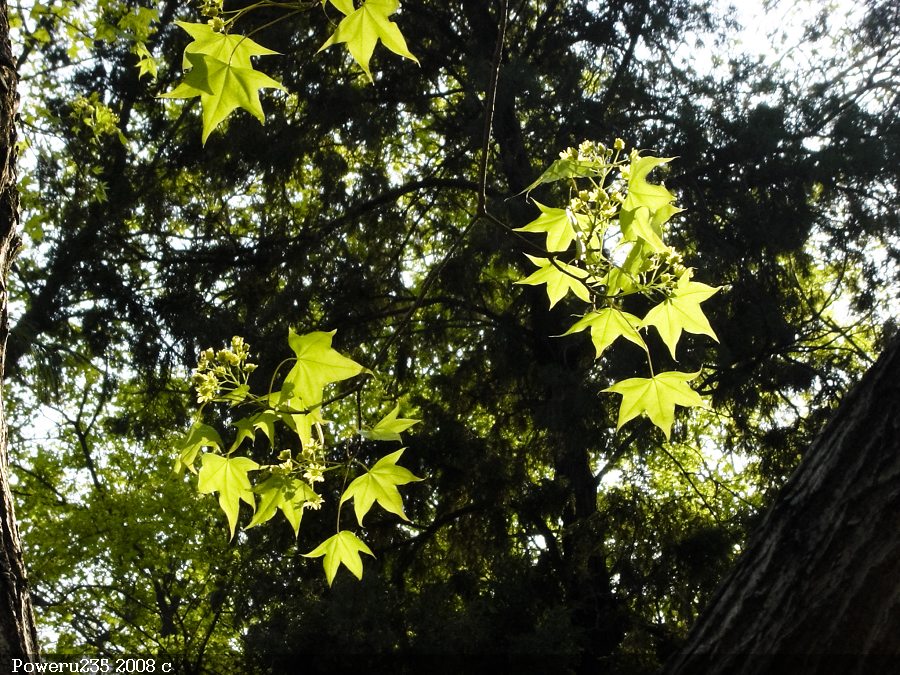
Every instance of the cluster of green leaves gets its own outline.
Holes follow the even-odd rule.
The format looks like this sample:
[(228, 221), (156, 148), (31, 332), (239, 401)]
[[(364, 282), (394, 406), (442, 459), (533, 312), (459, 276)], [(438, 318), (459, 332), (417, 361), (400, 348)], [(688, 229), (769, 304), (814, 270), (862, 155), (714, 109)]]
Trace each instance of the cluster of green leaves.
[[(238, 18), (259, 7), (280, 7), (290, 16), (304, 8), (296, 3), (258, 2), (236, 10), (224, 11), (221, 0), (208, 0), (201, 10), (210, 18), (207, 23), (175, 22), (193, 38), (184, 51), (182, 68), (186, 71), (184, 81), (162, 98), (200, 98), (203, 110), (203, 142), (236, 108), (243, 108), (264, 124), (265, 118), (259, 96), (259, 90), (269, 88), (284, 90), (282, 84), (254, 68), (250, 57), (277, 54), (253, 41), (250, 37), (230, 32)], [(330, 4), (344, 15), (334, 32), (318, 51), (343, 42), (353, 59), (361, 67), (369, 81), (373, 80), (369, 64), (378, 40), (391, 51), (405, 58), (418, 62), (408, 48), (399, 27), (389, 17), (399, 9), (399, 0), (366, 0), (357, 8), (352, 0), (321, 0), (323, 10)], [(144, 52), (138, 54), (141, 75), (151, 72)]]
[[(361, 553), (374, 554), (355, 533), (340, 528), (340, 506), (352, 499), (359, 526), (375, 502), (406, 520), (397, 486), (421, 479), (397, 464), (403, 449), (382, 458), (370, 469), (358, 462), (349, 449), (343, 460), (329, 460), (325, 451), (323, 387), (367, 372), (365, 368), (331, 348), (332, 333), (316, 332), (300, 336), (291, 329), (288, 341), (295, 354), (294, 364), (278, 391), (273, 390), (274, 376), (268, 392), (262, 396), (251, 395), (247, 379), (256, 366), (247, 362), (247, 343), (235, 336), (230, 349), (204, 351), (194, 375), (201, 415), (206, 404), (250, 405), (255, 412), (234, 422), (236, 436), (228, 450), (216, 429), (198, 419), (186, 437), (175, 468), (195, 470), (194, 464), (204, 447), (212, 450), (201, 454), (197, 488), (201, 494), (216, 493), (234, 537), (242, 501), (255, 511), (248, 528), (267, 522), (280, 510), (297, 536), (304, 509), (319, 509), (324, 500), (314, 487), (329, 472), (342, 468), (345, 485), (355, 462), (366, 470), (343, 490), (338, 505), (338, 532), (305, 555), (323, 558), (329, 585), (342, 563), (359, 579), (362, 575)], [(201, 11), (211, 19), (206, 23), (175, 22), (193, 38), (183, 52), (184, 81), (162, 98), (200, 98), (203, 112), (203, 142), (236, 108), (243, 108), (265, 123), (258, 90), (268, 88), (285, 90), (279, 82), (253, 68), (252, 57), (277, 54), (246, 36), (228, 32), (236, 20), (256, 7), (274, 5), (268, 1), (226, 12), (220, 0), (207, 0)], [(322, 0), (323, 9), (329, 3), (344, 15), (331, 37), (318, 50), (343, 42), (371, 82), (369, 62), (379, 39), (391, 51), (417, 62), (398, 27), (388, 18), (400, 8), (398, 0), (366, 0), (357, 9), (352, 0)], [(252, 446), (260, 429), (274, 452), (279, 441), (279, 423), (299, 440), (299, 453), (287, 448), (277, 453), (277, 462), (263, 465), (237, 452), (247, 440)], [(418, 420), (399, 418), (399, 404), (371, 429), (356, 428), (357, 438), (373, 441), (400, 441), (400, 433)], [(251, 472), (264, 477), (253, 486), (250, 479)], [(297, 5), (284, 3), (284, 9), (297, 12)], [(146, 64), (139, 62), (141, 76), (147, 72)]]
[[(719, 289), (692, 280), (693, 269), (683, 266), (681, 255), (663, 241), (668, 221), (682, 210), (674, 204), (676, 198), (664, 185), (650, 183), (646, 178), (652, 170), (672, 160), (644, 155), (636, 150), (624, 155), (624, 142), (617, 138), (612, 149), (589, 141), (566, 151), (528, 188), (529, 192), (544, 182), (569, 181), (569, 201), (565, 208), (554, 208), (535, 202), (542, 214), (517, 231), (545, 234), (546, 255), (528, 257), (539, 269), (517, 283), (546, 286), (551, 308), (570, 293), (591, 307), (565, 332), (565, 336), (589, 329), (598, 360), (612, 343), (621, 337), (644, 349), (650, 371), (650, 378), (630, 378), (613, 384), (604, 391), (622, 395), (617, 428), (643, 413), (669, 438), (676, 406), (696, 407), (705, 405), (700, 395), (687, 384), (700, 374), (675, 371), (655, 372), (645, 334), (653, 326), (674, 358), (683, 331), (717, 338), (699, 304)], [(640, 296), (655, 303), (642, 319), (623, 309), (631, 296)]]
[[(421, 479), (397, 464), (404, 450), (397, 450), (381, 458), (369, 469), (355, 455), (362, 441), (400, 442), (402, 433), (419, 420), (399, 417), (399, 404), (373, 426), (364, 429), (359, 421), (348, 440), (335, 445), (344, 451), (342, 457), (329, 456), (322, 408), (345, 399), (346, 394), (324, 399), (326, 386), (371, 372), (331, 347), (334, 332), (313, 332), (301, 336), (291, 329), (287, 340), (295, 356), (284, 360), (272, 377), (267, 393), (254, 396), (247, 382), (256, 365), (248, 361), (249, 347), (240, 336), (233, 337), (230, 349), (202, 351), (193, 379), (200, 408), (196, 419), (183, 442), (175, 468), (179, 472), (186, 468), (193, 472), (199, 455), (198, 490), (201, 494), (218, 493), (218, 502), (227, 518), (232, 538), (238, 522), (241, 501), (249, 506), (254, 514), (246, 529), (268, 522), (280, 510), (297, 537), (304, 509), (319, 510), (325, 500), (315, 486), (326, 481), (326, 475), (338, 475), (344, 486), (338, 503), (337, 532), (304, 556), (322, 557), (329, 586), (342, 563), (359, 579), (363, 571), (360, 553), (374, 555), (369, 547), (353, 532), (341, 528), (341, 506), (352, 499), (359, 527), (375, 502), (389, 512), (407, 520), (398, 487)], [(249, 408), (251, 413), (234, 421), (234, 439), (228, 448), (216, 428), (202, 421), (204, 412), (209, 404)], [(251, 452), (261, 430), (271, 462), (261, 464), (243, 453)], [(274, 386), (280, 368), (292, 364), (279, 389)], [(353, 470), (363, 471), (350, 482)]]
[(33, 22), (34, 29), (26, 32), (24, 42), (26, 53), (37, 47), (53, 46), (59, 48), (64, 45), (66, 56), (73, 61), (82, 58), (101, 42), (111, 44), (115, 42), (128, 45), (131, 53), (138, 56), (140, 73), (156, 76), (157, 66), (146, 44), (155, 31), (154, 24), (160, 19), (158, 9), (148, 7), (134, 6), (112, 0), (96, 0), (87, 8), (78, 2), (34, 2), (13, 10), (10, 14), (10, 24), (12, 29), (22, 29), (27, 21)]
[(92, 135), (91, 142), (98, 145), (105, 136), (115, 136), (123, 145), (127, 142), (125, 137), (119, 128), (119, 117), (106, 105), (100, 100), (97, 93), (93, 92), (90, 96), (78, 96), (71, 103), (72, 108), (71, 117), (79, 121), (90, 130)]

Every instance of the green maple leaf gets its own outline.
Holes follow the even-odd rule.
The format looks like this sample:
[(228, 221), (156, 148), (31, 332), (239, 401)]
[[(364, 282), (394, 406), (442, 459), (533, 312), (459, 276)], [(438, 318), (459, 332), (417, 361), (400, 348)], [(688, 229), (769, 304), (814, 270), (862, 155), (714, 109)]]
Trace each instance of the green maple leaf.
[(368, 471), (351, 482), (341, 497), (340, 504), (353, 498), (355, 514), (361, 527), (365, 515), (376, 501), (386, 510), (408, 520), (403, 510), (402, 498), (396, 486), (422, 480), (403, 467), (397, 466), (396, 462), (403, 453), (401, 449), (382, 458)]
[(334, 44), (345, 43), (352, 57), (361, 67), (371, 82), (373, 78), (369, 68), (369, 62), (378, 40), (391, 51), (405, 58), (418, 62), (416, 58), (408, 49), (404, 38), (398, 26), (388, 18), (399, 9), (399, 0), (366, 0), (362, 6), (353, 10), (353, 3), (346, 0), (331, 3), (345, 14), (337, 29), (319, 49), (321, 51)]
[(275, 422), (280, 419), (278, 414), (270, 410), (264, 410), (250, 417), (250, 421), (255, 429), (261, 429), (271, 443), (275, 438)]
[(587, 216), (580, 214), (573, 214), (566, 209), (562, 209), (547, 207), (535, 201), (541, 212), (540, 216), (530, 223), (520, 228), (517, 228), (513, 231), (547, 233), (546, 248), (549, 252), (559, 252), (567, 250), (575, 237), (575, 229), (573, 225), (573, 217), (581, 228), (586, 228), (589, 224)]
[(646, 178), (651, 170), (670, 161), (675, 158), (660, 158), (649, 156), (642, 157), (633, 152), (631, 158), (631, 162), (628, 172), (628, 181), (627, 194), (622, 206), (622, 211), (633, 211), (641, 207), (646, 207), (652, 213), (674, 201), (675, 196), (662, 185), (657, 185), (649, 183)]
[(276, 415), (284, 424), (296, 434), (300, 440), (303, 447), (308, 447), (312, 440), (312, 428), (315, 423), (322, 423), (325, 421), (321, 416), (319, 408), (306, 414), (282, 412), (277, 412)]
[(302, 517), (304, 503), (317, 500), (317, 495), (311, 487), (302, 480), (279, 475), (273, 475), (254, 488), (254, 492), (261, 497), (253, 518), (246, 529), (254, 527), (268, 521), (280, 510), (291, 525), (296, 537), (298, 533)]
[(613, 267), (608, 273), (601, 278), (601, 282), (606, 288), (606, 296), (611, 297), (623, 293), (631, 293), (635, 288), (635, 282), (634, 278), (635, 272), (633, 268), (636, 261), (639, 265), (641, 260), (634, 260), (641, 255), (642, 244), (640, 243), (634, 245), (625, 262), (621, 268), (617, 267)]
[(402, 440), (400, 434), (412, 426), (420, 422), (420, 420), (408, 418), (399, 418), (400, 403), (398, 403), (393, 410), (370, 429), (364, 430), (360, 432), (363, 437), (375, 441), (398, 441)]
[(590, 328), (592, 340), (596, 350), (596, 358), (600, 358), (604, 350), (618, 338), (623, 337), (646, 350), (646, 346), (643, 339), (637, 329), (641, 324), (641, 320), (632, 314), (610, 307), (588, 313), (574, 324), (564, 335), (569, 335)]
[(347, 379), (367, 371), (363, 366), (344, 356), (332, 348), (332, 341), (335, 331), (327, 332), (314, 332), (300, 336), (293, 329), (289, 329), (289, 344), (296, 355), (296, 362), (286, 377), (282, 390), (282, 403), (297, 398), (307, 407), (313, 407), (321, 402), (323, 389), (326, 385)]
[(284, 89), (280, 83), (253, 69), (251, 57), (278, 54), (243, 36), (216, 32), (207, 24), (175, 22), (195, 39), (184, 49), (183, 68), (188, 71), (183, 82), (173, 90), (160, 96), (164, 98), (187, 98), (200, 97), (203, 110), (203, 139), (204, 144), (212, 131), (238, 107), (246, 109), (264, 124), (264, 114), (259, 100), (258, 89), (265, 88)]
[(684, 211), (685, 210), (672, 204), (665, 204), (654, 211), (651, 221), (651, 226), (658, 232), (662, 233), (662, 226), (666, 224), (673, 216)]
[(188, 44), (184, 51), (183, 62), (183, 69), (188, 70), (193, 66), (186, 55), (193, 53), (204, 54), (237, 67), (252, 68), (251, 56), (275, 55), (279, 53), (266, 48), (246, 36), (230, 34), (214, 31), (208, 24), (177, 21), (175, 23), (189, 34), (194, 40)]
[(233, 423), (233, 426), (238, 430), (234, 441), (228, 450), (227, 454), (233, 453), (241, 444), (244, 440), (249, 439), (253, 441), (255, 437), (256, 428), (251, 418), (242, 418)]
[(202, 140), (204, 144), (213, 130), (237, 108), (244, 108), (264, 124), (265, 118), (259, 96), (259, 89), (266, 88), (285, 89), (282, 85), (270, 77), (250, 67), (237, 66), (204, 53), (186, 53), (185, 57), (192, 66), (181, 85), (174, 90), (162, 95), (163, 98), (187, 98), (200, 97), (203, 110), (203, 129)]
[(551, 308), (570, 291), (585, 302), (590, 302), (590, 294), (588, 288), (580, 279), (587, 279), (589, 275), (585, 270), (559, 261), (552, 261), (548, 258), (538, 258), (525, 254), (539, 269), (526, 278), (516, 282), (518, 284), (537, 285), (546, 284)]
[(233, 407), (243, 402), (250, 393), (249, 385), (245, 384), (241, 384), (234, 388), (229, 390), (222, 396), (222, 400), (227, 401)]
[(218, 492), (220, 506), (227, 516), (233, 538), (238, 518), (240, 500), (255, 508), (255, 502), (247, 472), (260, 469), (256, 462), (245, 457), (230, 458), (207, 452), (201, 459), (201, 467), (198, 477), (198, 491), (202, 494)]
[(719, 288), (696, 282), (690, 281), (692, 270), (688, 269), (680, 277), (671, 296), (654, 307), (649, 311), (642, 322), (644, 326), (655, 326), (674, 359), (678, 342), (683, 331), (706, 335), (718, 341), (717, 337), (700, 307), (701, 303), (717, 292)]
[(643, 206), (631, 211), (622, 211), (620, 215), (620, 225), (624, 236), (627, 241), (633, 241), (638, 238), (644, 241), (656, 253), (671, 250), (661, 239), (662, 229), (651, 216), (648, 208)]
[(304, 557), (316, 557), (325, 556), (323, 562), (328, 584), (331, 585), (339, 567), (342, 563), (358, 579), (362, 579), (363, 567), (360, 551), (374, 557), (373, 553), (366, 544), (350, 531), (342, 530), (323, 542), (311, 552), (304, 554)]
[(143, 42), (137, 42), (133, 48), (133, 52), (138, 58), (137, 66), (139, 70), (138, 80), (145, 75), (150, 75), (153, 80), (156, 80), (158, 73), (158, 64), (156, 60)]
[(591, 161), (578, 160), (570, 157), (555, 160), (538, 178), (519, 194), (528, 193), (541, 184), (577, 177), (587, 177), (599, 175), (600, 169), (595, 162)]
[(219, 449), (223, 448), (223, 442), (219, 434), (213, 427), (199, 422), (195, 422), (182, 443), (180, 452), (175, 464), (174, 470), (178, 472), (187, 467), (191, 472), (195, 472), (194, 462), (199, 451), (205, 447), (214, 447)]
[(614, 384), (603, 391), (622, 394), (622, 399), (618, 415), (617, 430), (630, 420), (646, 411), (653, 424), (662, 430), (668, 441), (673, 422), (675, 404), (687, 407), (703, 407), (704, 403), (699, 394), (686, 383), (699, 375), (699, 371), (695, 373), (669, 372), (661, 373), (651, 378), (630, 378)]

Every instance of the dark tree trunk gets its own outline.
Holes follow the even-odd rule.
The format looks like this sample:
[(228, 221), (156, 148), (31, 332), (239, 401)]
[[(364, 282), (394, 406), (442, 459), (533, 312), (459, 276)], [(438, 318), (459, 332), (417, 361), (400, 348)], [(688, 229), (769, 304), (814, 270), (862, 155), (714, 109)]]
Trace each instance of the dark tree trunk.
[[(7, 432), (1, 397), (0, 395), (0, 673), (12, 672), (12, 658), (34, 657), (38, 650), (33, 611), (27, 584), (9, 482)], [(8, 333), (8, 305), (7, 282), (9, 270), (18, 248), (18, 199), (16, 183), (16, 140), (15, 117), (18, 105), (16, 69), (9, 38), (8, 8), (6, 0), (0, 0), (0, 375), (3, 371), (5, 347)]]
[(798, 467), (689, 636), (686, 648), (669, 662), (663, 672), (669, 675), (745, 675), (781, 672), (830, 674), (900, 672), (900, 337), (896, 338), (859, 384), (852, 390)]

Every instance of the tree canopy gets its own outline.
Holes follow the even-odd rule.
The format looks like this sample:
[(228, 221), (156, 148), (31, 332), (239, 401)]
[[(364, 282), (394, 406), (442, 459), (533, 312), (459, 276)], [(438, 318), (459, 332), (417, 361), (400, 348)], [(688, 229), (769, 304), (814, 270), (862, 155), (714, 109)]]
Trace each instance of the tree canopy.
[[(224, 11), (242, 11), (233, 34), (241, 62), (223, 61), (188, 46), (218, 28), (210, 10), (173, 1), (67, 0), (10, 9), (23, 92), (21, 190), (24, 246), (11, 277), (12, 323), (6, 355), (12, 469), (30, 581), (44, 643), (50, 652), (162, 655), (188, 673), (270, 670), (294, 657), (352, 655), (550, 656), (559, 668), (653, 673), (679, 645), (762, 513), (834, 408), (892, 334), (898, 254), (898, 12), (893, 3), (869, 0), (846, 22), (823, 8), (804, 27), (808, 63), (759, 60), (735, 47), (736, 27), (724, 5), (692, 0), (587, 2), (450, 0), (393, 2), (225, 3)], [(388, 482), (353, 487), (354, 508), (339, 512), (342, 489), (331, 490), (319, 516), (294, 525), (288, 492), (273, 490), (268, 523), (250, 512), (239, 476), (225, 499), (219, 465), (196, 477), (172, 472), (197, 407), (190, 376), (203, 354), (245, 340), (256, 369), (246, 374), (252, 391), (265, 392), (299, 336), (332, 334), (336, 352), (378, 375), (328, 413), (329, 429), (382, 427), (389, 438), (362, 437), (352, 455)], [(653, 163), (649, 181), (678, 199), (666, 236), (693, 274), (674, 279), (669, 299), (695, 294), (680, 325), (658, 314), (641, 334), (623, 313), (614, 345), (580, 297), (526, 281), (554, 250), (575, 249), (565, 181), (537, 181), (567, 148), (619, 139)], [(645, 335), (655, 369), (686, 373), (710, 406), (657, 418), (620, 413), (620, 403), (646, 374), (646, 354), (630, 333)], [(334, 531), (334, 520), (365, 530), (363, 578), (336, 569)], [(249, 463), (266, 464), (299, 441), (276, 447), (253, 429)], [(205, 421), (231, 444), (236, 412), (222, 404)], [(221, 101), (210, 87), (231, 77), (246, 83), (244, 99)], [(630, 306), (643, 317), (653, 303), (637, 297)], [(706, 325), (692, 313), (702, 297)], [(403, 484), (399, 508), (389, 487)], [(421, 420), (400, 430), (390, 420)], [(708, 69), (691, 56), (712, 54)]]

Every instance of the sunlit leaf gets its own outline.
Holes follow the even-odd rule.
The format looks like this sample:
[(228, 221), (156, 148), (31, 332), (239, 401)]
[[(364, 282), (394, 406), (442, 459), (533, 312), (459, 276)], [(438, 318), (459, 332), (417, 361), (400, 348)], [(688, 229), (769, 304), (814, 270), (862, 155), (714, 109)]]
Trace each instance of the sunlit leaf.
[(626, 240), (643, 239), (653, 252), (657, 253), (671, 250), (661, 239), (662, 233), (661, 227), (655, 224), (647, 207), (640, 207), (632, 211), (622, 211), (620, 215), (620, 224), (622, 232)]
[(596, 162), (583, 160), (578, 160), (570, 157), (566, 157), (557, 160), (522, 192), (529, 193), (538, 186), (544, 183), (554, 182), (570, 178), (597, 176), (600, 172)]
[(613, 308), (604, 308), (589, 313), (576, 322), (564, 335), (567, 335), (590, 328), (592, 340), (596, 350), (596, 357), (600, 358), (604, 350), (619, 337), (623, 337), (646, 350), (646, 345), (637, 329), (641, 324), (641, 320), (632, 314)]
[(212, 447), (222, 450), (223, 442), (219, 434), (213, 427), (196, 421), (189, 431), (181, 445), (181, 449), (175, 464), (175, 471), (179, 472), (185, 468), (195, 473), (194, 462), (199, 451), (205, 447)]
[(707, 299), (720, 289), (690, 280), (692, 270), (688, 269), (683, 273), (670, 297), (664, 300), (649, 311), (642, 322), (643, 326), (655, 326), (664, 342), (668, 347), (673, 358), (676, 358), (676, 348), (682, 331), (706, 335), (718, 341), (718, 339), (699, 304)]
[(525, 256), (540, 268), (526, 278), (515, 283), (519, 284), (536, 285), (545, 284), (551, 308), (570, 292), (585, 302), (590, 302), (590, 294), (588, 288), (582, 280), (586, 280), (589, 276), (588, 272), (582, 269), (557, 260), (554, 261), (548, 258), (539, 258), (527, 255)]
[[(409, 51), (404, 38), (398, 26), (388, 18), (399, 9), (399, 0), (366, 0), (359, 8), (346, 15), (339, 24), (337, 29), (321, 47), (319, 52), (337, 43), (346, 43), (348, 50), (353, 58), (361, 67), (371, 82), (372, 77), (369, 67), (369, 62), (379, 38), (387, 49), (403, 57), (418, 62), (415, 56)], [(350, 3), (342, 2), (332, 2), (342, 13), (349, 9)]]
[(198, 477), (198, 491), (202, 494), (219, 493), (218, 502), (227, 516), (232, 538), (234, 534), (238, 518), (240, 500), (255, 508), (255, 502), (247, 472), (259, 470), (259, 465), (251, 459), (244, 457), (229, 458), (207, 452), (201, 459), (201, 467)]
[(365, 515), (376, 501), (386, 510), (408, 520), (403, 510), (403, 503), (396, 486), (422, 480), (403, 467), (397, 466), (396, 462), (403, 453), (401, 449), (382, 458), (368, 471), (351, 482), (341, 497), (340, 503), (353, 499), (355, 513), (360, 526)]
[(251, 417), (251, 422), (256, 429), (261, 429), (264, 433), (270, 442), (274, 442), (275, 438), (275, 422), (279, 420), (279, 415), (272, 411), (268, 410), (264, 410), (256, 414)]
[(616, 383), (603, 391), (622, 394), (617, 424), (617, 430), (629, 421), (642, 413), (646, 413), (655, 426), (661, 429), (668, 440), (674, 419), (674, 410), (676, 405), (687, 407), (703, 407), (704, 403), (700, 395), (686, 383), (697, 377), (700, 373), (685, 373), (672, 371), (662, 373), (650, 378), (631, 378)]
[(259, 97), (259, 89), (266, 88), (285, 89), (282, 85), (268, 76), (250, 67), (241, 67), (215, 58), (204, 53), (186, 53), (185, 57), (192, 66), (181, 85), (174, 90), (161, 96), (165, 98), (185, 98), (200, 97), (203, 110), (203, 128), (202, 139), (204, 144), (213, 130), (237, 108), (243, 108), (256, 117), (262, 124), (266, 121)]
[(633, 151), (628, 172), (628, 181), (627, 194), (622, 206), (622, 211), (634, 211), (641, 207), (645, 207), (652, 213), (674, 201), (675, 196), (662, 185), (651, 184), (647, 180), (647, 176), (652, 169), (670, 162), (673, 158), (660, 158), (649, 156), (640, 156)]
[(237, 429), (237, 433), (235, 439), (226, 454), (231, 454), (247, 439), (253, 440), (255, 436), (256, 428), (251, 419), (247, 418), (242, 418), (233, 423), (233, 426)]
[(269, 521), (279, 509), (291, 525), (295, 535), (297, 536), (303, 513), (303, 505), (308, 501), (315, 501), (319, 497), (312, 488), (302, 480), (281, 475), (273, 475), (254, 488), (254, 492), (259, 495), (260, 500), (253, 518), (246, 528), (248, 529)]
[(323, 389), (326, 385), (350, 378), (366, 371), (364, 367), (341, 354), (331, 347), (334, 332), (317, 332), (301, 335), (289, 329), (289, 343), (296, 356), (296, 362), (286, 377), (282, 394), (282, 401), (288, 393), (288, 398), (299, 397), (305, 406), (311, 407), (321, 402)]
[(322, 0), (323, 7), (327, 4), (331, 4), (344, 14), (347, 15), (352, 14), (355, 10), (355, 8), (353, 0)]
[(316, 557), (325, 556), (323, 563), (328, 584), (331, 585), (339, 567), (342, 563), (357, 579), (362, 579), (363, 565), (360, 552), (375, 556), (366, 544), (350, 531), (342, 530), (323, 542), (312, 551), (303, 555), (307, 557)]
[(528, 224), (515, 230), (523, 232), (546, 233), (546, 249), (550, 252), (559, 252), (567, 250), (575, 237), (575, 229), (573, 221), (586, 229), (589, 225), (587, 217), (582, 214), (573, 214), (570, 210), (547, 207), (535, 201), (541, 212), (540, 216)]
[(370, 429), (367, 429), (360, 432), (363, 437), (375, 441), (398, 441), (402, 440), (400, 434), (407, 429), (416, 424), (421, 420), (406, 418), (399, 418), (400, 404), (397, 404), (394, 409)]
[(276, 413), (277, 417), (290, 429), (296, 433), (302, 444), (305, 448), (311, 443), (312, 437), (312, 430), (314, 423), (323, 421), (318, 408), (306, 414), (280, 412)]
[(251, 56), (275, 55), (279, 53), (266, 48), (246, 36), (235, 34), (228, 34), (215, 31), (207, 23), (193, 23), (178, 21), (174, 22), (189, 34), (194, 40), (185, 47), (182, 68), (188, 71), (193, 65), (187, 57), (190, 53), (203, 54), (236, 67), (252, 68)]

